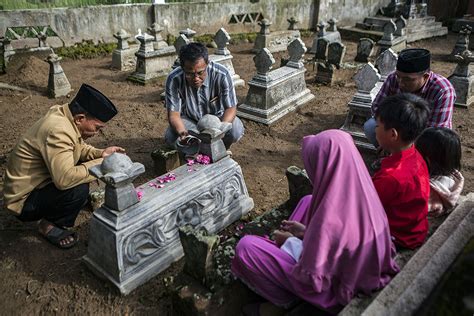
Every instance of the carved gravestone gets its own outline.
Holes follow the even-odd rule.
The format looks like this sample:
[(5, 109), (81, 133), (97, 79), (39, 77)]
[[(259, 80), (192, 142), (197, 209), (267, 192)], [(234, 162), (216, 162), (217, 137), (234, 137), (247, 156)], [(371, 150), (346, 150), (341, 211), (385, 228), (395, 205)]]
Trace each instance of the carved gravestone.
[(170, 46), (156, 50), (154, 48), (154, 37), (144, 33), (143, 35), (137, 36), (137, 39), (140, 43), (140, 48), (136, 54), (137, 60), (136, 71), (126, 79), (143, 85), (144, 85), (159, 77), (165, 76), (169, 73), (176, 58), (175, 52), (176, 52), (174, 47)]
[(306, 86), (304, 75), (306, 71), (302, 61), (306, 48), (300, 38), (296, 39), (288, 45), (289, 60), (286, 65), (270, 72), (270, 70), (275, 61), (271, 53), (266, 49), (262, 49), (254, 58), (255, 65), (257, 69), (257, 73), (249, 83), (249, 90), (245, 100), (238, 108), (238, 116), (268, 125), (314, 98), (310, 91)]
[(51, 97), (56, 98), (68, 95), (71, 90), (71, 86), (62, 68), (59, 63), (62, 58), (55, 54), (52, 54), (47, 57), (46, 61), (50, 64), (50, 67), (48, 81), (48, 95)]
[(220, 64), (226, 67), (230, 74), (232, 78), (234, 87), (240, 86), (244, 86), (245, 84), (244, 80), (240, 78), (240, 76), (236, 73), (232, 63), (233, 57), (227, 47), (231, 38), (225, 29), (219, 29), (214, 38), (214, 42), (216, 43), (217, 47), (215, 54), (209, 55), (209, 60)]
[(45, 32), (41, 31), (36, 35), (39, 41), (38, 46), (39, 47), (49, 47), (49, 46), (46, 41), (47, 39), (47, 34)]
[(394, 34), (397, 38), (398, 37), (406, 36), (406, 27), (407, 23), (404, 17), (402, 16), (401, 16), (395, 21), (396, 29), (396, 30)]
[(459, 33), (458, 39), (452, 51), (450, 56), (451, 60), (458, 60), (454, 57), (457, 55), (461, 55), (464, 51), (469, 49), (469, 40), (472, 30), (472, 29), (469, 25), (464, 25)]
[(161, 33), (163, 29), (159, 24), (155, 22), (148, 29), (149, 33), (154, 37), (153, 44), (154, 49), (156, 50), (167, 47), (168, 45), (166, 41), (162, 38)]
[(255, 40), (252, 52), (257, 54), (262, 50), (260, 49), (266, 48), (272, 53), (286, 50), (288, 45), (295, 39), (300, 37), (300, 32), (297, 30), (290, 30), (284, 31), (270, 32), (270, 26), (272, 23), (267, 19), (263, 19), (258, 23), (260, 26), (260, 30)]
[(289, 24), (288, 30), (296, 30), (295, 25), (300, 22), (298, 21), (293, 17), (289, 18), (291, 19), (287, 19), (287, 21)]
[(325, 38), (320, 38), (316, 41), (318, 42), (315, 56), (314, 60), (317, 62), (318, 61), (326, 61), (327, 59), (328, 47), (330, 42)]
[(366, 63), (368, 62), (370, 57), (373, 55), (375, 42), (372, 40), (368, 38), (360, 38), (359, 41), (357, 48), (357, 54), (355, 58), (355, 61), (359, 62)]
[[(391, 48), (393, 51), (398, 52), (406, 48), (406, 35), (400, 36), (395, 36), (395, 32), (397, 31), (397, 26), (392, 20), (388, 20), (385, 24), (383, 28), (383, 35), (382, 39), (377, 42), (378, 50), (377, 54), (380, 54), (387, 49)], [(399, 20), (402, 21), (404, 20)]]
[(474, 62), (474, 54), (466, 49), (462, 54), (455, 56), (457, 64), (453, 74), (448, 78), (451, 83), (455, 89), (456, 93), (456, 98), (455, 105), (462, 107), (469, 107), (474, 101), (474, 74), (473, 69), (470, 64)]
[(197, 32), (189, 28), (186, 28), (186, 29), (179, 31), (180, 36), (181, 35), (184, 35), (190, 42), (194, 42), (193, 36), (194, 37), (196, 33)]
[(336, 42), (341, 42), (341, 37), (339, 31), (337, 31), (337, 25), (336, 27), (337, 20), (333, 19), (331, 19), (327, 22), (329, 22), (329, 28), (327, 28), (328, 24), (322, 21), (317, 25), (318, 30), (318, 34), (317, 35), (314, 39), (312, 45), (312, 46), (309, 52), (311, 54), (316, 54), (318, 51), (318, 40), (322, 38), (326, 39), (329, 43)]
[(131, 48), (128, 43), (128, 39), (132, 36), (122, 29), (113, 35), (117, 40), (117, 49), (114, 50), (112, 56), (112, 68), (118, 69), (122, 71), (125, 71), (133, 69), (136, 67), (136, 58), (135, 54), (137, 51), (139, 46), (134, 45), (134, 48)]
[(227, 122), (223, 122), (216, 116), (210, 114), (206, 114), (197, 122), (197, 131), (189, 130), (190, 134), (198, 138), (200, 142), (199, 152), (209, 157), (212, 162), (216, 162), (228, 155), (223, 140), (222, 140), (225, 135), (232, 127), (232, 123)]
[[(253, 200), (249, 197), (240, 166), (228, 156), (208, 165), (194, 164), (191, 173), (186, 165), (176, 168), (166, 181), (161, 178), (154, 179), (138, 187), (140, 200), (131, 183), (136, 176), (144, 171), (143, 165), (131, 162), (129, 158), (121, 154), (114, 154), (105, 158), (102, 165), (92, 167), (89, 171), (106, 183), (105, 204), (94, 213), (91, 221), (87, 253), (83, 258), (88, 267), (100, 277), (109, 280), (125, 295), (169, 267), (171, 263), (180, 259), (183, 255), (183, 249), (180, 242), (178, 229), (189, 224), (195, 229), (204, 229), (211, 234), (218, 232), (250, 211), (253, 206)], [(121, 155), (120, 159), (108, 158), (115, 155)]]
[(351, 134), (357, 146), (369, 150), (375, 150), (375, 148), (367, 139), (364, 133), (363, 126), (366, 121), (371, 117), (371, 105), (376, 96), (377, 92), (376, 84), (380, 79), (380, 75), (371, 63), (368, 63), (362, 67), (354, 77), (356, 83), (357, 91), (356, 93), (348, 105), (349, 109), (345, 122), (341, 129)]
[(398, 56), (393, 50), (389, 49), (388, 49), (378, 56), (375, 62), (375, 66), (378, 70), (380, 75), (381, 75), (380, 82), (382, 82), (383, 83), (386, 79), (388, 75), (396, 70), (397, 60), (398, 60)]
[(174, 44), (175, 50), (178, 55), (172, 67), (173, 69), (179, 67), (180, 65), (179, 54), (182, 47), (190, 43), (190, 41), (184, 34), (180, 34), (180, 35), (176, 40)]
[(334, 42), (329, 44), (328, 51), (328, 56), (327, 61), (317, 63), (317, 73), (315, 78), (315, 82), (318, 83), (331, 85), (334, 80), (334, 74), (336, 69), (340, 69), (345, 53), (346, 49), (344, 45), (338, 42)]

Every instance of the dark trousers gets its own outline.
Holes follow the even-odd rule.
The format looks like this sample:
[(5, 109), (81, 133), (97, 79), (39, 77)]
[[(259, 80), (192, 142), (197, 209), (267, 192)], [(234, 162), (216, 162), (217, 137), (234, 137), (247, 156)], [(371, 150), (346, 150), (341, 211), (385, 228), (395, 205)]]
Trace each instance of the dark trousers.
[(25, 202), (21, 215), (18, 216), (19, 220), (26, 222), (44, 219), (60, 227), (72, 227), (82, 207), (86, 204), (89, 193), (89, 183), (84, 184), (65, 190), (58, 190), (52, 182), (43, 188), (33, 190)]

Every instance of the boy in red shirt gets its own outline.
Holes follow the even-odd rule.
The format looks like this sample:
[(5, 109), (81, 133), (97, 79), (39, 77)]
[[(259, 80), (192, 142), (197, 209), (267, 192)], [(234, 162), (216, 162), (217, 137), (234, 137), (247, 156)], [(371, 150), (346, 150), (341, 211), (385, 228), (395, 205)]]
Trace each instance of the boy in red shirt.
[(421, 245), (425, 240), (428, 230), (428, 222), (427, 218), (429, 194), (430, 194), (429, 173), (425, 161), (414, 145), (415, 139), (419, 136), (426, 126), (429, 114), (429, 109), (426, 101), (412, 94), (399, 94), (387, 98), (381, 103), (375, 114), (376, 120), (376, 138), (381, 148), (391, 154), (382, 160), (380, 170), (374, 174), (373, 181), (387, 215), (391, 234), (397, 247), (403, 247), (412, 249)]

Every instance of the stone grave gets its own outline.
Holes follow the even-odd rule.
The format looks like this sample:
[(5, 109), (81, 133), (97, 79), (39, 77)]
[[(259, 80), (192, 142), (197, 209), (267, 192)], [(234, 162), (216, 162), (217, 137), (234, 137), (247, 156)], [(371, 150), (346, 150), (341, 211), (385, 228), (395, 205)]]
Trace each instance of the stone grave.
[(375, 61), (375, 65), (381, 77), (379, 81), (376, 86), (376, 95), (380, 89), (387, 78), (387, 76), (396, 70), (397, 61), (399, 56), (391, 49), (387, 49), (377, 57)]
[(451, 83), (455, 89), (456, 93), (456, 98), (455, 105), (458, 106), (468, 108), (474, 101), (474, 74), (473, 69), (471, 65), (474, 61), (474, 55), (470, 50), (466, 50), (463, 52), (455, 56), (457, 64), (453, 74), (448, 78)]
[(371, 107), (372, 103), (375, 98), (378, 91), (377, 84), (381, 77), (376, 68), (369, 62), (360, 69), (354, 77), (356, 83), (357, 91), (356, 93), (348, 105), (349, 109), (345, 122), (341, 129), (351, 134), (355, 142), (358, 147), (374, 151), (375, 147), (368, 141), (364, 133), (363, 126), (366, 121), (371, 117)]
[(304, 75), (306, 71), (302, 61), (306, 48), (302, 40), (298, 38), (292, 41), (288, 46), (289, 60), (286, 65), (270, 72), (270, 70), (275, 61), (270, 51), (264, 47), (254, 58), (255, 65), (257, 69), (257, 74), (248, 82), (249, 90), (245, 100), (238, 108), (238, 115), (243, 118), (249, 119), (264, 124), (269, 125), (290, 112), (314, 98), (314, 96), (306, 86), (305, 77)]
[(132, 36), (123, 29), (112, 35), (117, 39), (117, 48), (113, 51), (112, 58), (112, 68), (117, 69), (121, 71), (126, 71), (134, 69), (136, 66), (136, 58), (135, 53), (139, 50), (139, 45), (135, 45), (129, 46), (128, 39)]
[(383, 35), (383, 31), (385, 24), (400, 14), (407, 20), (406, 30), (407, 42), (409, 43), (423, 39), (439, 36), (447, 35), (448, 31), (447, 27), (443, 27), (441, 22), (436, 22), (435, 17), (427, 15), (427, 5), (426, 0), (391, 0), (389, 7), (393, 9), (387, 8), (383, 9), (378, 15), (371, 17), (366, 17), (363, 22), (356, 23), (356, 26), (343, 27), (339, 30), (350, 36), (357, 37), (368, 37), (378, 41)]
[(313, 60), (315, 63), (318, 62), (323, 62), (327, 61), (328, 49), (330, 42), (328, 39), (324, 38), (317, 38), (317, 43), (315, 55)]
[(467, 25), (471, 27), (472, 28), (474, 28), (474, 16), (470, 15), (472, 14), (467, 14), (460, 18), (455, 20), (452, 26), (452, 31), (455, 32), (459, 32), (461, 31), (463, 26)]
[(175, 52), (176, 50), (177, 57), (174, 62), (171, 68), (174, 69), (180, 66), (179, 53), (182, 47), (190, 43), (191, 42), (184, 34), (180, 34), (176, 40), (174, 44)]
[(185, 28), (187, 29), (181, 30), (179, 32), (180, 35), (184, 35), (189, 41), (190, 42), (194, 42), (193, 36), (194, 37), (196, 35), (196, 31), (193, 30), (189, 28)]
[[(323, 21), (322, 21), (317, 25), (318, 31), (318, 35), (314, 38), (311, 49), (309, 51), (310, 54), (316, 54), (318, 50), (318, 40), (322, 38), (326, 39), (329, 43), (336, 42), (341, 42), (341, 36), (336, 26), (337, 20), (333, 19), (330, 19), (327, 24)], [(327, 28), (327, 27), (329, 23), (329, 28)]]
[(286, 50), (288, 45), (295, 39), (300, 38), (300, 34), (299, 30), (290, 30), (282, 31), (270, 32), (270, 27), (271, 23), (268, 19), (263, 19), (258, 23), (261, 28), (259, 33), (257, 35), (252, 52), (255, 53), (260, 53), (261, 49), (266, 48), (272, 53)]
[(296, 24), (300, 22), (298, 21), (293, 17), (292, 17), (288, 19), (287, 20), (288, 24), (289, 22), (288, 30), (297, 30), (296, 25)]
[(155, 50), (153, 42), (155, 38), (145, 33), (136, 37), (140, 43), (140, 47), (138, 51), (135, 55), (137, 58), (136, 68), (134, 73), (126, 79), (143, 85), (159, 77), (167, 75), (170, 71), (176, 59), (176, 51), (173, 46), (169, 46)]
[(466, 26), (463, 26), (459, 33), (458, 39), (452, 51), (449, 59), (454, 61), (456, 60), (455, 56), (458, 55), (462, 54), (465, 50), (469, 50), (469, 44), (470, 40), (469, 40), (472, 30), (472, 28), (468, 25), (464, 25)]
[(59, 63), (62, 58), (57, 55), (53, 53), (53, 54), (49, 55), (45, 61), (49, 63), (50, 67), (48, 81), (48, 95), (53, 98), (57, 98), (59, 97), (66, 96), (72, 91), (71, 86), (62, 68)]
[(334, 77), (336, 69), (340, 69), (345, 54), (346, 48), (344, 45), (338, 42), (332, 42), (328, 46), (327, 60), (322, 62), (317, 62), (317, 73), (315, 77), (315, 82), (323, 84), (332, 85), (335, 79)]
[(384, 51), (390, 48), (395, 52), (398, 52), (406, 48), (406, 38), (404, 30), (406, 23), (402, 16), (395, 23), (391, 20), (385, 24), (383, 29), (384, 31), (382, 39), (377, 42), (378, 52), (377, 50), (377, 55), (381, 54)]
[[(132, 162), (126, 155), (116, 153), (105, 158), (102, 164), (91, 168), (90, 172), (106, 183), (105, 194), (105, 204), (95, 212), (91, 221), (87, 253), (83, 258), (88, 267), (97, 275), (110, 281), (119, 289), (122, 294), (126, 294), (164, 270), (183, 256), (183, 250), (179, 238), (178, 228), (189, 225), (196, 229), (204, 229), (213, 235), (253, 209), (253, 200), (249, 197), (240, 166), (227, 155), (209, 164), (190, 164), (181, 166), (168, 175), (154, 179), (138, 187), (137, 192), (131, 182), (145, 169), (142, 164)], [(204, 137), (214, 144), (223, 141), (212, 137), (216, 134), (210, 129), (203, 132), (208, 134)]]
[(152, 35), (154, 38), (153, 42), (153, 46), (155, 50), (158, 50), (162, 48), (168, 47), (168, 43), (163, 39), (161, 33), (163, 29), (159, 24), (155, 22), (147, 29), (150, 35)]
[(367, 63), (372, 56), (374, 52), (374, 48), (375, 42), (372, 40), (368, 38), (360, 38), (358, 43), (357, 50), (357, 54), (355, 58), (355, 61), (365, 63)]
[(216, 34), (213, 41), (217, 44), (217, 48), (214, 54), (209, 55), (209, 60), (220, 64), (226, 67), (230, 74), (232, 78), (234, 87), (245, 86), (245, 83), (243, 79), (241, 79), (239, 75), (235, 73), (235, 69), (234, 69), (232, 61), (233, 57), (230, 52), (227, 48), (227, 46), (231, 38), (224, 28), (221, 28)]

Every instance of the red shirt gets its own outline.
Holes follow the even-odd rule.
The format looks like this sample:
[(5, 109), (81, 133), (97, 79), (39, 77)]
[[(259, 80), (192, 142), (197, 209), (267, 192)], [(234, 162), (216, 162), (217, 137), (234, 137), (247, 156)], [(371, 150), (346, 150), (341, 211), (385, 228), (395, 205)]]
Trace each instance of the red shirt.
[(419, 152), (413, 146), (408, 149), (385, 158), (382, 161), (381, 168), (372, 178), (376, 189), (378, 193), (387, 215), (391, 234), (394, 238), (394, 243), (400, 246), (413, 249), (421, 245), (425, 240), (428, 230), (428, 203), (430, 192), (429, 174), (426, 163)]

